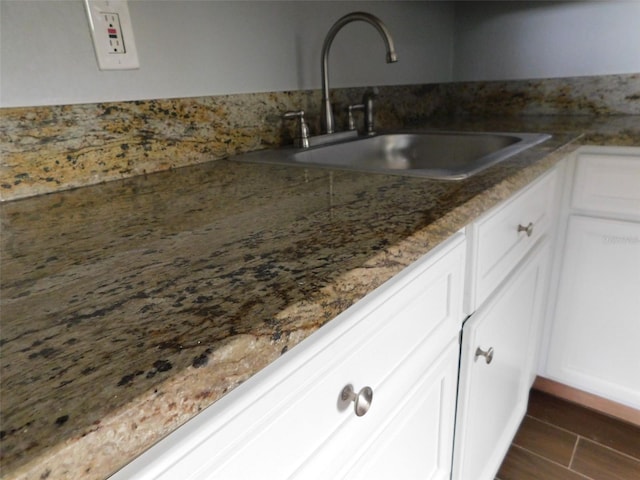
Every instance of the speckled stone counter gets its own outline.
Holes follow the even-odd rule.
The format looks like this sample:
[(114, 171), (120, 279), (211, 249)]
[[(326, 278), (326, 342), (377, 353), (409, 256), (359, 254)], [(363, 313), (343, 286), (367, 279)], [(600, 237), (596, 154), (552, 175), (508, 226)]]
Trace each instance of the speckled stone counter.
[[(625, 127), (616, 119), (580, 119), (581, 128), (572, 132), (570, 121), (532, 119), (482, 121), (483, 129), (550, 131), (554, 138), (466, 181), (449, 183), (402, 177), (247, 164), (224, 160), (1, 204), (2, 371), (1, 408), (2, 478), (101, 479), (113, 472), (288, 350), (435, 246), (556, 164), (579, 144), (580, 131), (592, 136), (603, 135), (604, 143), (640, 144), (640, 124), (635, 117), (624, 117)], [(434, 120), (431, 127), (477, 129), (475, 121)]]

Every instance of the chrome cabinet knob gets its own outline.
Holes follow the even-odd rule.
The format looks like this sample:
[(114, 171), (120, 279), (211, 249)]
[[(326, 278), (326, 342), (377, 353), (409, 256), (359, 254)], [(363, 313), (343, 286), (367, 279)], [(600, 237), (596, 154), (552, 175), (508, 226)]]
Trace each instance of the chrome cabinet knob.
[(475, 360), (476, 360), (481, 356), (485, 357), (486, 364), (490, 364), (492, 362), (494, 354), (494, 350), (492, 346), (487, 350), (485, 351), (480, 348), (482, 347), (477, 347), (475, 354)]
[(530, 222), (527, 226), (524, 226), (520, 224), (518, 225), (517, 230), (518, 234), (519, 233), (524, 231), (529, 238), (531, 236), (533, 232), (534, 224)]
[(354, 401), (355, 414), (358, 416), (362, 416), (366, 414), (371, 406), (373, 395), (373, 390), (367, 386), (363, 387), (357, 394), (351, 385), (346, 385), (341, 392), (341, 399), (346, 402)]

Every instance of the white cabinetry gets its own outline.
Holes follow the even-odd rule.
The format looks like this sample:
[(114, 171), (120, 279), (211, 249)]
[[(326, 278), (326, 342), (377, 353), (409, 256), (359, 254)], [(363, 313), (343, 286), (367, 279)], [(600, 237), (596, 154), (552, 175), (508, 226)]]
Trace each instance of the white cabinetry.
[(445, 480), (450, 478), (455, 408), (455, 391), (457, 382), (459, 346), (457, 341), (452, 341), (433, 363), (426, 360), (426, 349), (420, 349), (411, 363), (407, 363), (398, 374), (404, 376), (404, 386), (396, 382), (390, 388), (398, 387), (398, 392), (403, 394), (396, 406), (389, 409), (372, 411), (370, 421), (376, 424), (368, 438), (359, 435), (357, 425), (346, 426), (326, 443), (324, 447), (307, 462), (293, 477), (325, 479), (341, 478), (384, 479), (389, 478)]
[(640, 357), (638, 353), (640, 342), (640, 148), (609, 148), (583, 147), (571, 161), (570, 166), (574, 171), (572, 188), (566, 198), (564, 220), (564, 249), (559, 257), (558, 267), (557, 300), (551, 307), (552, 322), (549, 331), (549, 348), (541, 372), (545, 377), (640, 410)]
[[(285, 355), (192, 420), (116, 474), (113, 479), (242, 479), (329, 478), (379, 476), (386, 470), (389, 478), (446, 479), (450, 477), (458, 364), (458, 335), (463, 320), (462, 303), (465, 250), (464, 235), (459, 233), (335, 319)], [(364, 387), (370, 387), (373, 393), (370, 407), (363, 416), (356, 416), (353, 402), (342, 398), (341, 393), (347, 384), (365, 397)]]
[(453, 480), (488, 480), (493, 479), (526, 411), (528, 392), (534, 377), (534, 366), (538, 348), (538, 341), (548, 282), (548, 266), (550, 258), (549, 237), (555, 222), (555, 203), (559, 172), (554, 169), (518, 194), (468, 227), (469, 245), (469, 269), (467, 279), (467, 310), (472, 314), (465, 323), (463, 328), (453, 470)]
[(469, 269), (466, 281), (465, 311), (471, 315), (480, 306), (525, 256), (534, 244), (551, 230), (555, 223), (558, 197), (557, 192), (559, 180), (557, 171), (553, 170), (508, 200), (467, 227), (469, 251)]
[(526, 411), (534, 351), (537, 345), (537, 333), (543, 307), (542, 299), (546, 282), (549, 254), (546, 241), (544, 246), (540, 244), (500, 289), (465, 323), (462, 342), (458, 415), (456, 419), (456, 443), (454, 469), (454, 480), (476, 480), (493, 479)]

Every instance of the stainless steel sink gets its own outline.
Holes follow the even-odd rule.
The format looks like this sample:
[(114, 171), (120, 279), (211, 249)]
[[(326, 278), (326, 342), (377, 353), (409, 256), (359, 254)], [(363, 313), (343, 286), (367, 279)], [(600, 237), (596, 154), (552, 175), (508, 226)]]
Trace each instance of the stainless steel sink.
[(390, 174), (417, 176), (436, 179), (459, 180), (469, 177), (516, 154), (550, 138), (548, 134), (511, 133), (418, 132), (384, 133), (302, 149), (285, 148), (277, 150), (254, 152), (234, 158), (240, 161), (318, 167)]

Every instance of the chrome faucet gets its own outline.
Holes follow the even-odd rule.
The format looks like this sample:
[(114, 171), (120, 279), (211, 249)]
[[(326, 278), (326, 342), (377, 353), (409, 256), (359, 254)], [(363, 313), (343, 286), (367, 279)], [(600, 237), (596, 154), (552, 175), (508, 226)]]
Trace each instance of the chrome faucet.
[(354, 21), (364, 21), (370, 24), (376, 28), (382, 36), (387, 50), (386, 63), (393, 63), (398, 62), (393, 40), (388, 30), (381, 20), (371, 14), (364, 12), (353, 12), (342, 17), (336, 21), (327, 34), (322, 49), (322, 104), (321, 121), (322, 133), (334, 133), (334, 120), (332, 108), (329, 96), (328, 65), (328, 57), (330, 48), (333, 40), (338, 31), (345, 25)]

